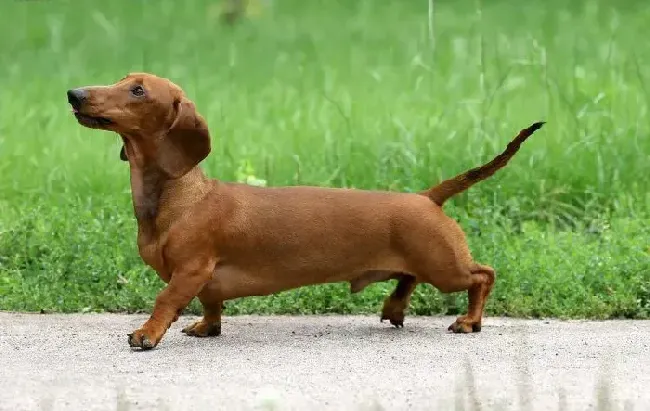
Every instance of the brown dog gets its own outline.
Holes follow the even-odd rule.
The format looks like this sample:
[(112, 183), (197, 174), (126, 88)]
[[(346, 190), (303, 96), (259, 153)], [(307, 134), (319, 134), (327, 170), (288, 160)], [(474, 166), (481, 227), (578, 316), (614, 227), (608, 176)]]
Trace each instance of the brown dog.
[(226, 300), (247, 296), (261, 296), (308, 285), (349, 281), (354, 293), (374, 282), (398, 279), (398, 286), (383, 304), (382, 317), (398, 327), (403, 325), (404, 313), (416, 284), (429, 283), (445, 293), (469, 290), (468, 314), (460, 317), (448, 328), (455, 333), (480, 332), (483, 309), (494, 282), (495, 274), (491, 267), (474, 262), (460, 226), (444, 214), (441, 207), (446, 200), (496, 172), (518, 151), (521, 143), (544, 123), (536, 123), (520, 132), (503, 153), (487, 164), (471, 170), (419, 194), (413, 194), (310, 187), (262, 188), (207, 179), (198, 165), (212, 150), (207, 124), (179, 87), (168, 80), (144, 72), (129, 75), (113, 85), (80, 88), (68, 91), (68, 100), (79, 123), (84, 126), (119, 133), (124, 143), (120, 157), (129, 162), (133, 203), (138, 225), (138, 245), (141, 258), (168, 284), (157, 297), (152, 314), (142, 327), (129, 335), (129, 346), (151, 349), (159, 343), (166, 331), (196, 295), (205, 309), (203, 319), (183, 329), (186, 334), (199, 337), (220, 335), (222, 303)]

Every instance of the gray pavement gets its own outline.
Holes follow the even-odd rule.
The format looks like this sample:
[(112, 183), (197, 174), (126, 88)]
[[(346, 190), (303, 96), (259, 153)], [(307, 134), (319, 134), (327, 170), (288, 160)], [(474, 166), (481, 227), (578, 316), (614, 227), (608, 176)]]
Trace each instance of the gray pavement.
[(196, 317), (183, 317), (172, 326), (159, 346), (150, 352), (133, 351), (128, 347), (126, 334), (139, 326), (147, 317), (140, 315), (47, 315), (0, 313), (0, 410), (230, 410), (259, 409), (292, 410), (506, 410), (650, 409), (650, 321), (572, 322), (486, 318), (481, 334), (456, 335), (445, 332), (453, 318), (407, 316), (404, 329), (394, 329), (374, 316), (224, 317), (222, 336), (202, 339), (183, 335), (179, 330)]

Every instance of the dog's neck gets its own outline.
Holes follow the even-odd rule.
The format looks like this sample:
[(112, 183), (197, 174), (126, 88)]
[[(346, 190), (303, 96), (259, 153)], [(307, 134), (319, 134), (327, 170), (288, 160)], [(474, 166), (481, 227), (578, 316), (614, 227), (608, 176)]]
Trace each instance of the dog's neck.
[(158, 167), (147, 167), (139, 168), (131, 167), (131, 187), (134, 210), (140, 233), (150, 237), (165, 231), (172, 224), (174, 219), (181, 215), (183, 210), (200, 200), (208, 190), (207, 180), (201, 169), (197, 166), (181, 177), (176, 179), (169, 179)]

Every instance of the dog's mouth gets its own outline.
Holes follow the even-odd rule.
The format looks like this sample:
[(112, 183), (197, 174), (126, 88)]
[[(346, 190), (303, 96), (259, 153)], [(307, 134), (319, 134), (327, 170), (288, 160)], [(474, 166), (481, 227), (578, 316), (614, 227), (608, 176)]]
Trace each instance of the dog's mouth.
[(79, 123), (85, 126), (90, 127), (105, 127), (112, 124), (114, 122), (106, 117), (96, 116), (92, 116), (81, 113), (77, 109), (73, 108), (72, 111)]

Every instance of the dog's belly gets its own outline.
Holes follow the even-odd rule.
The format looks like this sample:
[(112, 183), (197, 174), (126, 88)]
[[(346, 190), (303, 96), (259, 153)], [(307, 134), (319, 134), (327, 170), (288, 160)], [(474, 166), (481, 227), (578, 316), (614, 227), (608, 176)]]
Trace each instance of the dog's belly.
[(252, 296), (263, 296), (294, 288), (300, 287), (305, 284), (297, 279), (284, 276), (280, 278), (276, 275), (270, 275), (270, 273), (257, 273), (231, 265), (219, 266), (215, 269), (211, 283), (211, 288), (218, 290), (222, 300), (227, 300), (241, 297)]
[[(352, 269), (346, 269), (339, 267), (303, 267), (299, 269), (287, 267), (280, 269), (274, 269), (267, 267), (256, 269), (231, 265), (220, 265), (215, 268), (210, 288), (218, 290), (222, 300), (226, 300), (249, 296), (265, 296), (283, 291), (312, 285), (350, 281), (359, 283), (361, 289), (370, 283), (377, 281), (384, 281), (390, 278), (392, 273), (404, 273), (402, 259), (387, 259), (367, 267)], [(384, 273), (380, 278), (375, 278), (377, 272)], [(372, 278), (366, 279), (369, 272)]]

